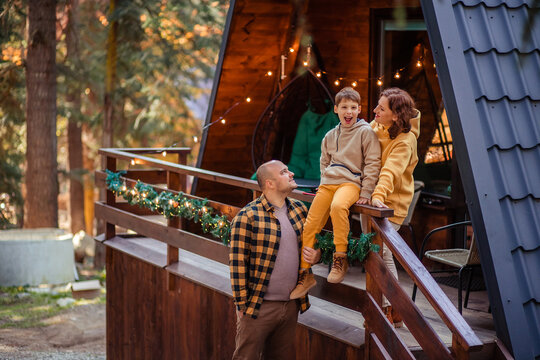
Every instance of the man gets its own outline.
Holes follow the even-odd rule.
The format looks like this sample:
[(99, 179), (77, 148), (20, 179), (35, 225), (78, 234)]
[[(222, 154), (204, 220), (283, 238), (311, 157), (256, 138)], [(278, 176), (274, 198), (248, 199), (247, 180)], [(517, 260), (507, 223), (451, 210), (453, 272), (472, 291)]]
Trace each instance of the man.
[[(301, 245), (301, 235), (308, 208), (301, 202), (287, 197), (297, 186), (292, 174), (282, 162), (273, 160), (260, 166), (257, 171), (257, 181), (261, 188), (263, 195), (242, 208), (233, 220), (231, 228), (230, 268), (231, 282), (237, 316), (236, 348), (232, 359), (259, 359), (262, 353), (265, 359), (290, 359), (295, 357), (295, 332), (299, 309), (303, 313), (310, 307), (306, 296), (294, 301), (288, 298), (296, 285), (299, 269), (299, 249)], [(306, 249), (303, 254), (306, 261), (317, 263), (320, 257), (320, 250)]]

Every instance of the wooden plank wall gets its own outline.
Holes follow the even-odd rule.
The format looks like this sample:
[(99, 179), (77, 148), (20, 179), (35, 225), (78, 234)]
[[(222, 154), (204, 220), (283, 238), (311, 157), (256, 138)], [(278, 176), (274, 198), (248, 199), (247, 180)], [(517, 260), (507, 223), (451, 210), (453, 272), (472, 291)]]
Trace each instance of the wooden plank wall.
[[(213, 122), (236, 102), (249, 96), (254, 100), (250, 103), (241, 103), (226, 116), (226, 124), (217, 123), (209, 128), (208, 135), (200, 167), (210, 170), (249, 178), (254, 172), (251, 157), (251, 140), (256, 121), (275, 93), (281, 54), (289, 55), (289, 61), (295, 62), (295, 57), (287, 53), (288, 48), (294, 45), (295, 38), (290, 25), (295, 17), (291, 2), (284, 0), (237, 0), (230, 28), (230, 35), (223, 59), (222, 73), (212, 115)], [(369, 54), (370, 30), (370, 8), (393, 8), (395, 0), (361, 0), (357, 1), (343, 0), (310, 0), (307, 7), (305, 28), (319, 49), (328, 73), (328, 79), (333, 93), (350, 83), (342, 83), (338, 86), (332, 85), (336, 77), (344, 77), (357, 80), (362, 100), (362, 116), (369, 119), (372, 109), (368, 109)], [(250, 199), (251, 194), (242, 190), (222, 187), (216, 188), (207, 182), (200, 181), (196, 191), (197, 195), (240, 206)], [(401, 5), (409, 7), (419, 7), (419, 0), (404, 0)], [(268, 69), (275, 74), (270, 77), (264, 75)], [(280, 85), (285, 86), (290, 76)]]
[[(161, 267), (145, 262), (107, 246), (107, 359), (231, 359), (235, 347), (236, 319), (232, 298), (224, 294), (180, 277), (175, 278), (176, 290), (170, 292), (167, 288), (167, 271)], [(297, 359), (361, 359), (362, 350), (325, 336), (299, 324), (297, 328)]]

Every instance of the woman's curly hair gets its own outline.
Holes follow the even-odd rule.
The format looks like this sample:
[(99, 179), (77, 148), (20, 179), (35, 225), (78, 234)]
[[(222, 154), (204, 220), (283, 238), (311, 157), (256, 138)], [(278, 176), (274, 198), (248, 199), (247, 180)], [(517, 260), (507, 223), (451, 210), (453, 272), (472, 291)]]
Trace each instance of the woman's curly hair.
[(397, 117), (397, 121), (393, 122), (393, 123), (388, 130), (391, 139), (396, 138), (401, 132), (406, 133), (411, 130), (411, 125), (410, 120), (417, 115), (413, 98), (404, 90), (395, 87), (383, 90), (379, 97), (385, 96), (388, 100), (390, 109)]

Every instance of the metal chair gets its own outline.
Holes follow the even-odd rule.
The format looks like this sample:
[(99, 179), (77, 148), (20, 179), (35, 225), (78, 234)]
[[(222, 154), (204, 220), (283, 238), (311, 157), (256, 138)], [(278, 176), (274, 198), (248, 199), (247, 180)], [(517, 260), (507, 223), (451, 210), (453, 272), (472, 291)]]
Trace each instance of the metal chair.
[[(430, 271), (430, 273), (437, 273), (453, 271), (458, 271), (458, 310), (462, 314), (462, 275), (465, 270), (469, 270), (469, 275), (464, 304), (465, 309), (467, 307), (474, 269), (480, 266), (480, 258), (477, 248), (474, 234), (472, 235), (471, 244), (469, 249), (458, 248), (452, 249), (430, 250), (424, 253), (424, 249), (428, 241), (432, 235), (438, 232), (462, 226), (467, 226), (471, 225), (471, 221), (465, 221), (437, 228), (428, 233), (424, 239), (419, 254), (420, 262), (424, 255), (430, 260), (454, 267), (457, 269), (445, 270), (440, 270)], [(415, 283), (413, 287), (412, 300), (415, 301), (417, 287)]]

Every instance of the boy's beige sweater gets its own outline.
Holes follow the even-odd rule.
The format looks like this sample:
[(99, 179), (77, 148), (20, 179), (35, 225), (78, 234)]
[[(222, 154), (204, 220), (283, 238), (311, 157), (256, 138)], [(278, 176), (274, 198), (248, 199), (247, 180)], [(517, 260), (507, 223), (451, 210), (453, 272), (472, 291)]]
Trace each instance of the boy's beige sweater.
[(411, 131), (407, 133), (401, 133), (394, 139), (390, 139), (388, 129), (374, 121), (371, 122), (371, 126), (374, 130), (381, 144), (382, 156), (382, 166), (378, 182), (372, 196), (372, 200), (377, 199), (381, 201), (390, 208), (394, 209), (394, 217), (388, 219), (392, 222), (401, 225), (408, 212), (409, 207), (414, 193), (414, 185), (413, 172), (415, 167), (418, 162), (417, 149), (417, 140), (420, 130), (420, 114), (419, 110), (417, 116), (411, 120)]
[(362, 119), (357, 121), (354, 125), (346, 129), (339, 124), (325, 135), (321, 145), (321, 184), (340, 184), (349, 182), (360, 186), (360, 196), (369, 199), (377, 182), (381, 164), (381, 151), (378, 139), (368, 123)]

